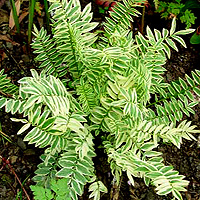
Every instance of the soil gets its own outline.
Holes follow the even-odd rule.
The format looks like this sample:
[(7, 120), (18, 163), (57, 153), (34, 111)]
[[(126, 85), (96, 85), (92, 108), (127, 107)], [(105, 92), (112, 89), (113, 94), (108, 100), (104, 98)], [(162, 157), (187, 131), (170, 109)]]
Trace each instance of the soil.
[[(21, 24), (22, 30), (22, 36), (18, 37), (15, 30), (10, 30), (8, 26), (9, 15), (10, 13), (9, 0), (2, 6), (0, 4), (0, 55), (1, 53), (0, 69), (4, 69), (13, 83), (17, 83), (19, 79), (30, 74), (30, 68), (36, 68), (34, 61), (34, 56), (27, 44), (27, 18), (25, 18)], [(23, 184), (31, 199), (33, 199), (29, 186), (34, 183), (31, 179), (40, 161), (39, 157), (42, 153), (44, 149), (38, 149), (33, 146), (23, 142), (23, 137), (15, 135), (21, 125), (13, 122), (9, 119), (14, 116), (4, 113), (4, 110), (0, 110), (0, 130), (11, 138), (11, 143), (0, 136), (0, 156), (9, 160), (10, 164)], [(160, 146), (158, 150), (163, 152), (163, 157), (166, 165), (171, 165), (190, 181), (187, 192), (182, 193), (184, 200), (200, 200), (200, 137), (196, 134), (197, 141), (184, 141), (180, 149), (173, 146), (164, 144)], [(170, 200), (170, 196), (164, 197), (156, 195), (154, 186), (146, 187), (141, 179), (136, 178), (134, 187), (128, 184), (128, 179), (124, 174), (122, 177), (119, 194), (115, 187), (108, 163), (107, 158), (102, 149), (97, 149), (97, 156), (94, 160), (96, 169), (99, 179), (103, 181), (110, 192), (102, 196), (102, 200), (111, 200), (110, 193), (117, 196), (119, 200)], [(200, 45), (190, 45), (189, 36), (185, 38), (188, 48), (186, 49), (179, 46), (179, 52), (172, 51), (172, 56), (165, 66), (167, 70), (165, 77), (167, 81), (175, 80), (179, 77), (184, 77), (185, 73), (190, 74), (192, 70), (199, 69), (200, 57)], [(0, 158), (0, 200), (26, 199), (26, 198), (16, 178), (7, 165), (2, 168), (3, 163)], [(158, 15), (148, 15), (145, 21), (151, 28), (153, 27), (159, 30), (163, 27), (168, 27), (167, 21), (159, 20)], [(200, 129), (200, 104), (195, 107), (196, 114), (188, 119)], [(98, 9), (93, 3), (94, 16), (98, 21), (102, 20), (103, 15), (98, 14)], [(43, 24), (43, 15), (36, 15), (35, 19), (37, 23)], [(80, 200), (88, 200), (88, 194), (86, 191)], [(85, 6), (87, 1), (82, 2)], [(141, 27), (137, 26), (136, 31)]]

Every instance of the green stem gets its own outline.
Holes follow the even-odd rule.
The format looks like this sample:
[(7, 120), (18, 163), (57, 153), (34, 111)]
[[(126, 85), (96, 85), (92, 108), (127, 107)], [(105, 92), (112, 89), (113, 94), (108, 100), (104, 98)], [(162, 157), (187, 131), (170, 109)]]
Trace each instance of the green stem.
[(143, 35), (144, 31), (144, 24), (145, 10), (145, 5), (142, 9), (142, 13), (141, 26), (141, 32)]
[(45, 10), (46, 22), (48, 34), (50, 31), (50, 15), (48, 11), (48, 4), (47, 0), (44, 0), (44, 8)]
[(31, 42), (31, 32), (33, 23), (34, 13), (35, 6), (36, 0), (30, 0), (29, 9), (29, 16), (28, 31), (28, 44), (32, 43)]
[(18, 35), (20, 32), (20, 30), (19, 21), (16, 9), (14, 0), (10, 0), (11, 3), (13, 16), (16, 28)]

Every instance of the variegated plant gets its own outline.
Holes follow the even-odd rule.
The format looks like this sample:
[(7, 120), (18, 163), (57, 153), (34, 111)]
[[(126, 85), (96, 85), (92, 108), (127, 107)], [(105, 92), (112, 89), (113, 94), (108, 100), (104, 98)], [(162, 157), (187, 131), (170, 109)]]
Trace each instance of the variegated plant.
[[(170, 83), (164, 81), (163, 75), (166, 70), (164, 67), (167, 59), (171, 54), (170, 47), (178, 51), (176, 41), (186, 47), (186, 45), (181, 36), (195, 31), (190, 29), (175, 32), (176, 22), (174, 18), (169, 32), (167, 29), (151, 31), (150, 27), (146, 27), (146, 36), (138, 33), (135, 37), (131, 31), (132, 16), (138, 16), (140, 12), (136, 10), (139, 1), (134, 0), (118, 2), (103, 25), (104, 29), (99, 34), (94, 31), (98, 24), (92, 21), (91, 4), (87, 5), (82, 12), (79, 0), (50, 0), (51, 5), (49, 11), (52, 15), (52, 35), (48, 35), (43, 27), (39, 32), (35, 26), (34, 31), (35, 38), (32, 47), (38, 55), (35, 60), (39, 62), (40, 73), (31, 69), (32, 77), (25, 77), (19, 80), (19, 87), (12, 85), (1, 71), (0, 88), (2, 94), (11, 94), (10, 98), (6, 95), (1, 95), (0, 106), (5, 107), (5, 111), (14, 114), (18, 112), (23, 114), (23, 119), (11, 119), (24, 124), (17, 134), (25, 134), (24, 140), (41, 148), (46, 148), (45, 153), (41, 158), (43, 162), (39, 165), (34, 178), (38, 187), (32, 187), (35, 193), (42, 187), (47, 199), (60, 199), (59, 189), (51, 185), (52, 181), (63, 179), (67, 184), (68, 190), (62, 193), (62, 198), (75, 200), (83, 194), (85, 185), (90, 184), (89, 189), (91, 193), (89, 198), (100, 199), (100, 192), (107, 192), (106, 188), (96, 175), (93, 160), (95, 156), (94, 138), (103, 135), (101, 145), (107, 153), (111, 171), (118, 184), (123, 171), (126, 173), (132, 185), (134, 185), (134, 177), (140, 177), (144, 179), (146, 185), (153, 184), (156, 188), (157, 194), (164, 195), (171, 193), (177, 199), (182, 200), (181, 193), (188, 184), (184, 176), (175, 171), (172, 166), (165, 166), (163, 162), (162, 153), (157, 151), (157, 147), (164, 142), (171, 143), (180, 148), (183, 138), (189, 140), (195, 140), (194, 133), (200, 132), (190, 122), (182, 119), (195, 113), (193, 107), (199, 103), (200, 89), (200, 71), (196, 70), (191, 73), (191, 77), (186, 76)], [(53, 193), (47, 194), (52, 189)]]

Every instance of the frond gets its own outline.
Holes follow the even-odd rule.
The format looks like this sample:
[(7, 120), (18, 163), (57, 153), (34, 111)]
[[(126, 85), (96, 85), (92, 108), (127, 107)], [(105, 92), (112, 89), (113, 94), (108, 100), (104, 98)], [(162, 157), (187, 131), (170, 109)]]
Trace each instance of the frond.
[(22, 94), (24, 93), (28, 95), (28, 102), (27, 100), (25, 107), (24, 105), (24, 110), (29, 108), (30, 107), (35, 104), (40, 104), (42, 103), (48, 107), (55, 116), (58, 115), (65, 115), (69, 114), (70, 103), (68, 98), (69, 94), (66, 90), (66, 89), (62, 82), (58, 79), (52, 76), (47, 76), (47, 77), (42, 75), (40, 76), (35, 72), (37, 71), (31, 70), (33, 77), (26, 77), (22, 78), (19, 82), (21, 84), (20, 91), (20, 97), (23, 98)]
[(164, 122), (167, 124), (171, 121), (175, 123), (182, 120), (184, 115), (188, 116), (189, 117), (191, 112), (193, 115), (195, 112), (192, 108), (197, 105), (199, 102), (200, 91), (199, 87), (200, 81), (200, 71), (198, 70), (194, 70), (196, 71), (192, 71), (192, 79), (191, 77), (187, 75), (185, 76), (185, 80), (181, 78), (180, 77), (178, 81), (174, 81), (170, 84), (163, 84), (163, 88), (161, 84), (160, 83), (160, 88), (156, 86), (154, 90), (156, 94), (155, 93), (155, 97), (156, 101), (148, 106), (151, 107), (155, 104), (156, 112), (155, 114), (153, 110), (149, 109), (148, 116), (148, 120), (152, 120), (156, 123), (159, 123)]
[(8, 113), (9, 112), (11, 112), (11, 114), (14, 114), (18, 112), (21, 113), (23, 112), (23, 105), (24, 105), (26, 101), (20, 100), (16, 98), (17, 99), (13, 98), (14, 99), (10, 98), (1, 97), (0, 100), (0, 108), (5, 107), (5, 111)]
[(80, 197), (83, 193), (84, 189), (84, 185), (89, 182), (94, 178), (94, 168), (92, 158), (95, 154), (92, 150), (88, 151), (88, 153), (82, 158), (80, 158), (75, 149), (76, 147), (75, 143), (71, 142), (65, 150), (61, 155), (58, 161), (58, 163), (61, 169), (56, 173), (56, 176), (61, 178), (65, 178), (67, 181), (70, 192), (70, 195), (73, 200), (77, 200), (78, 198), (78, 194)]
[(179, 198), (176, 199), (182, 199), (181, 195), (179, 191), (186, 191), (185, 187), (190, 183), (186, 180), (182, 180), (186, 177), (182, 175), (181, 175), (170, 166), (166, 166), (162, 163), (163, 159), (163, 158), (159, 156), (161, 154), (158, 152), (150, 152), (152, 153), (146, 152), (144, 154), (143, 159), (139, 158), (139, 156), (129, 151), (129, 152), (125, 153), (115, 152), (110, 152), (109, 157), (116, 162), (117, 165), (121, 167), (124, 171), (126, 171), (128, 178), (132, 185), (134, 185), (134, 178), (132, 177), (143, 177), (146, 185), (148, 186), (151, 181), (156, 187), (157, 193), (157, 194), (162, 195), (166, 195), (170, 193), (171, 193), (176, 197), (175, 195), (178, 194)]
[(53, 74), (54, 76), (58, 76), (60, 77), (66, 74), (67, 72), (66, 70), (65, 73), (60, 74), (62, 73), (57, 69), (60, 67), (64, 57), (60, 54), (56, 48), (55, 40), (54, 38), (50, 38), (50, 35), (47, 35), (47, 31), (42, 27), (40, 31), (37, 30), (36, 26), (34, 26), (34, 31), (33, 33), (35, 37), (34, 42), (31, 44), (35, 54), (40, 54), (34, 59), (37, 61), (41, 63), (38, 67), (43, 69), (43, 73), (49, 74)]
[[(52, 76), (47, 76), (43, 74), (38, 75), (36, 71), (32, 69), (32, 77), (27, 77), (23, 78), (19, 81), (20, 85), (19, 95), (19, 99), (26, 101), (22, 106), (22, 112), (28, 119), (18, 119), (12, 118), (13, 121), (24, 123), (24, 124), (18, 132), (17, 135), (27, 132), (24, 140), (41, 148), (49, 147), (46, 153), (43, 164), (40, 164), (38, 169), (36, 172), (35, 181), (39, 184), (48, 184), (52, 176), (66, 179), (69, 187), (69, 194), (72, 199), (76, 199), (83, 194), (85, 184), (95, 180), (93, 163), (92, 158), (96, 155), (94, 151), (93, 136), (88, 130), (87, 125), (83, 125), (86, 120), (81, 112), (73, 112), (77, 110), (69, 107), (75, 103), (60, 80)], [(59, 169), (52, 166), (55, 162), (59, 164)], [(80, 105), (75, 107), (77, 108), (81, 106)]]
[(117, 30), (127, 30), (127, 28), (131, 29), (131, 22), (133, 22), (133, 16), (136, 17), (140, 15), (140, 13), (134, 8), (139, 6), (137, 3), (144, 3), (144, 1), (142, 0), (139, 2), (134, 0), (128, 1), (124, 0), (123, 3), (119, 2), (115, 5), (112, 12), (109, 12), (110, 16), (110, 18), (108, 17), (106, 17), (106, 21), (104, 24), (105, 31), (110, 34), (114, 33), (116, 29)]
[(41, 155), (40, 158), (42, 161), (42, 163), (41, 163), (37, 166), (38, 168), (35, 172), (36, 175), (33, 178), (33, 179), (39, 187), (40, 186), (41, 186), (49, 188), (50, 183), (52, 179), (55, 179), (55, 175), (57, 171), (57, 168), (56, 163), (57, 163), (60, 151), (57, 149), (52, 150), (54, 151), (50, 151), (50, 149), (46, 149), (44, 154)]
[(179, 148), (182, 143), (183, 138), (189, 140), (196, 140), (194, 136), (192, 134), (200, 132), (199, 130), (195, 130), (196, 126), (191, 126), (191, 122), (182, 121), (176, 128), (174, 123), (169, 124), (171, 125), (164, 125), (166, 124), (162, 123), (159, 125), (155, 125), (150, 121), (144, 121), (136, 125), (135, 128), (131, 128), (127, 126), (126, 127), (123, 124), (114, 132), (115, 142), (113, 142), (113, 145), (123, 153), (130, 151), (135, 153), (137, 152), (143, 154), (142, 151), (149, 151), (149, 153), (152, 149), (157, 147), (160, 140), (161, 139), (165, 142), (170, 142), (172, 143)]
[(91, 8), (91, 4), (89, 4), (81, 11), (80, 3), (76, 3), (79, 1), (72, 0), (69, 2), (66, 0), (60, 1), (53, 1), (49, 9), (49, 12), (53, 13), (53, 29), (54, 37), (50, 38), (47, 34), (46, 30), (42, 29), (39, 32), (35, 27), (34, 29), (35, 41), (32, 45), (33, 48), (37, 50), (33, 51), (40, 54), (35, 59), (43, 63), (39, 67), (44, 69), (44, 73), (53, 74), (55, 76), (62, 77), (67, 74), (69, 70), (75, 77), (78, 76), (83, 69), (83, 67), (87, 61), (84, 55), (84, 49), (88, 49), (95, 42), (96, 38), (96, 34), (90, 32), (99, 24), (95, 22), (91, 22), (92, 18)]
[(0, 73), (0, 92), (2, 96), (2, 94), (5, 95), (14, 95), (18, 94), (18, 92), (19, 88), (15, 85), (10, 82), (12, 81), (8, 79), (6, 74), (2, 74), (4, 73), (4, 70), (1, 70)]
[(166, 53), (169, 59), (171, 54), (170, 52), (170, 48), (174, 49), (174, 50), (178, 51), (178, 49), (174, 41), (173, 40), (177, 41), (178, 42), (185, 47), (186, 47), (184, 40), (180, 37), (177, 35), (181, 35), (188, 34), (194, 31), (193, 29), (187, 29), (189, 30), (175, 32), (176, 26), (176, 24), (175, 17), (172, 22), (172, 26), (170, 30), (164, 29), (163, 28), (162, 33), (158, 30), (154, 29), (154, 34), (148, 26), (147, 25), (146, 33), (147, 33), (146, 37), (139, 33), (136, 37), (136, 41), (139, 46), (139, 49), (141, 53), (142, 59), (144, 63), (145, 67), (151, 71), (152, 75), (152, 83), (155, 85), (159, 85), (162, 81), (163, 79), (162, 74), (166, 71), (163, 66), (166, 62)]
[[(152, 157), (146, 161), (142, 161), (142, 160), (135, 157), (135, 160), (133, 154), (132, 158), (130, 154), (129, 156), (135, 161), (132, 162), (137, 166), (136, 171), (139, 171), (143, 176), (147, 186), (151, 179), (154, 186), (155, 185), (156, 186), (156, 190), (158, 195), (166, 195), (170, 193), (171, 193), (178, 199), (182, 199), (180, 192), (181, 191), (186, 191), (185, 187), (189, 184), (189, 181), (183, 180), (186, 177), (182, 175), (179, 175), (179, 172), (174, 170), (172, 166), (165, 166), (162, 162), (162, 157)], [(129, 177), (130, 175), (131, 177), (131, 171), (130, 173)]]
[(82, 78), (80, 81), (80, 85), (78, 85), (76, 86), (77, 90), (76, 89), (78, 96), (79, 94), (79, 101), (81, 102), (83, 110), (86, 113), (90, 113), (93, 108), (97, 105), (97, 99), (95, 95), (95, 93), (91, 84), (87, 83), (86, 84)]
[[(94, 181), (95, 177), (94, 172), (94, 166), (92, 159), (95, 155), (93, 147), (91, 143), (89, 149), (85, 153), (80, 155), (80, 152), (76, 144), (78, 139), (75, 137), (71, 140), (69, 140), (68, 145), (61, 152), (60, 148), (49, 148), (44, 152), (46, 153), (40, 157), (44, 161), (38, 165), (38, 169), (35, 171), (36, 175), (33, 179), (39, 186), (48, 187), (51, 183), (52, 180), (59, 178), (59, 180), (65, 180), (67, 184), (67, 190), (69, 191), (69, 195), (70, 199), (77, 200), (79, 195), (80, 197), (83, 193), (84, 189), (84, 185), (89, 182)], [(86, 146), (82, 148), (83, 150)]]
[[(84, 56), (83, 51), (88, 48), (94, 43), (96, 39), (96, 35), (93, 33), (89, 33), (99, 24), (95, 22), (91, 22), (92, 18), (91, 8), (91, 4), (87, 5), (81, 13), (81, 8), (79, 3), (76, 3), (79, 1), (71, 0), (70, 2), (63, 0), (61, 3), (58, 1), (52, 4), (49, 10), (54, 13), (53, 17), (54, 21), (54, 37), (56, 41), (57, 45), (57, 49), (60, 54), (64, 54), (64, 58), (63, 62), (66, 63), (69, 68), (70, 72), (72, 72), (74, 76), (78, 76), (77, 72), (82, 71), (85, 60)], [(63, 68), (62, 65), (59, 70)]]
[(31, 128), (31, 129), (25, 137), (24, 140), (29, 142), (31, 144), (35, 144), (36, 146), (43, 147), (51, 146), (51, 148), (58, 148), (63, 149), (67, 145), (67, 141), (71, 138), (71, 132), (75, 133), (83, 139), (89, 134), (84, 130), (83, 122), (87, 122), (80, 112), (73, 112), (76, 110), (74, 108), (70, 109), (70, 104), (74, 105), (74, 101), (71, 102), (72, 98), (68, 98), (70, 95), (60, 80), (52, 76), (48, 76), (38, 75), (35, 70), (32, 70), (32, 77), (23, 78), (19, 81), (20, 85), (18, 99), (8, 99), (4, 97), (0, 99), (0, 105), (1, 107), (5, 106), (6, 112), (10, 112), (13, 114), (17, 112), (21, 113), (29, 119), (12, 119), (15, 121), (24, 123), (24, 125), (18, 132), (19, 135)]

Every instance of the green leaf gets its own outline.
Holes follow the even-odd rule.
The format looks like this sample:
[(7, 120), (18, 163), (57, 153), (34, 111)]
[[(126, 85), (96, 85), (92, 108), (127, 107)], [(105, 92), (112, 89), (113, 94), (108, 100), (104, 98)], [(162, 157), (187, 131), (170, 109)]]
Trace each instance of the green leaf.
[(152, 151), (148, 151), (144, 153), (144, 156), (149, 157), (159, 156), (163, 154), (160, 152)]
[(35, 171), (36, 174), (43, 175), (43, 176), (49, 174), (50, 170), (50, 168), (48, 167), (43, 167), (45, 168), (40, 168)]
[(99, 187), (100, 187), (100, 191), (106, 193), (108, 192), (108, 190), (105, 186), (101, 181), (98, 181)]
[(146, 29), (148, 39), (155, 42), (155, 40), (154, 35), (148, 25)]
[(168, 44), (170, 46), (175, 50), (178, 52), (178, 49), (176, 45), (170, 38), (166, 38), (165, 40)]
[(200, 96), (200, 89), (198, 87), (194, 87), (193, 90), (196, 94), (196, 95)]
[(52, 118), (48, 118), (42, 125), (41, 127), (44, 131), (45, 130), (49, 128), (53, 125), (55, 121), (55, 117), (50, 117)]
[(144, 166), (142, 167), (140, 167), (136, 168), (136, 171), (141, 172), (145, 172), (145, 173), (150, 171), (150, 169), (148, 167)]
[(146, 151), (151, 151), (152, 149), (157, 147), (157, 145), (156, 145), (152, 142), (148, 142), (146, 143), (141, 146), (141, 150)]
[(94, 22), (84, 25), (81, 32), (84, 33), (88, 32), (92, 30), (97, 27), (99, 23), (95, 22)]
[(17, 133), (17, 135), (19, 135), (26, 131), (31, 125), (32, 124), (28, 123), (23, 126), (21, 128)]
[(197, 32), (197, 30), (192, 36), (190, 39), (190, 43), (193, 44), (200, 44), (200, 36)]
[(89, 198), (95, 197), (94, 198), (94, 200), (100, 200), (100, 192), (102, 192), (107, 193), (108, 191), (107, 189), (101, 181), (99, 181), (92, 183), (89, 187), (89, 191), (92, 192), (89, 196)]
[(179, 81), (183, 89), (186, 90), (188, 88), (187, 84), (183, 79), (179, 77)]
[(70, 196), (72, 199), (73, 200), (78, 200), (77, 194), (76, 193), (74, 189), (72, 189), (74, 188), (70, 189)]
[(154, 179), (158, 177), (164, 175), (162, 173), (157, 171), (158, 172), (154, 171), (156, 172), (150, 172), (146, 173), (146, 176), (150, 178), (150, 179)]
[(193, 86), (194, 88), (195, 84), (193, 80), (194, 79), (192, 79), (186, 74), (185, 76), (187, 81), (192, 88)]
[(194, 71), (190, 72), (192, 73), (192, 76), (195, 82), (200, 85), (200, 77), (198, 76), (199, 75), (194, 72)]
[(170, 31), (170, 36), (175, 32), (176, 26), (176, 20), (175, 16), (172, 20), (172, 23)]
[(157, 41), (158, 42), (161, 38), (162, 40), (161, 32), (156, 29), (154, 29), (155, 37)]
[[(166, 195), (172, 192), (172, 188), (169, 184), (169, 186), (165, 186), (161, 189), (158, 190), (157, 194), (160, 195)], [(157, 188), (156, 187), (156, 189), (157, 189)]]
[(91, 174), (85, 166), (80, 164), (77, 164), (76, 167), (77, 171), (78, 171), (83, 174), (87, 175), (91, 175)]
[(72, 180), (71, 184), (73, 189), (74, 189), (76, 193), (80, 196), (82, 195), (83, 191), (81, 188), (80, 183), (75, 180)]
[(11, 99), (7, 101), (5, 110), (7, 113), (10, 112), (13, 107), (13, 105), (15, 102)]
[(162, 167), (159, 171), (163, 173), (165, 173), (172, 170), (174, 168), (171, 166), (166, 166)]
[(172, 84), (178, 93), (180, 93), (181, 89), (179, 85), (180, 84), (175, 83), (177, 82), (172, 82)]
[(75, 180), (79, 182), (83, 185), (87, 182), (87, 180), (84, 175), (83, 175), (79, 172), (78, 171), (74, 171), (74, 174)]
[(169, 31), (168, 30), (164, 28), (162, 31), (162, 35), (164, 39), (166, 39), (169, 33)]
[(194, 100), (194, 96), (193, 95), (190, 91), (186, 91), (185, 93), (189, 100), (190, 99), (192, 102)]
[(168, 57), (169, 59), (171, 55), (171, 53), (170, 49), (167, 44), (163, 43), (162, 45), (164, 49), (164, 50), (166, 53)]
[(171, 37), (177, 41), (183, 46), (186, 48), (187, 48), (185, 41), (180, 37), (176, 35), (172, 35)]
[(143, 44), (145, 48), (148, 48), (148, 43), (145, 38), (144, 38), (140, 32), (138, 32), (139, 38), (142, 44)]
[(184, 35), (189, 34), (195, 31), (195, 29), (186, 29), (188, 30), (183, 30), (175, 32), (174, 34), (177, 35)]
[(1, 108), (6, 105), (6, 100), (7, 102), (6, 98), (1, 98), (0, 101), (0, 108)]
[(73, 171), (68, 168), (63, 168), (55, 174), (57, 175), (55, 176), (62, 177), (66, 178), (73, 173)]
[[(68, 158), (65, 159), (67, 160), (59, 160), (58, 164), (59, 163), (62, 167), (71, 168), (75, 166), (73, 165), (75, 165), (73, 161), (68, 160)], [(70, 169), (69, 168), (69, 170), (70, 170)]]
[(175, 189), (173, 189), (172, 192), (173, 195), (176, 199), (181, 200), (182, 200), (182, 196), (181, 196), (180, 192)]
[(54, 196), (51, 191), (50, 189), (42, 187), (42, 186), (35, 185), (31, 185), (30, 187), (33, 192), (34, 196), (34, 199), (37, 200), (50, 200), (54, 198)]

